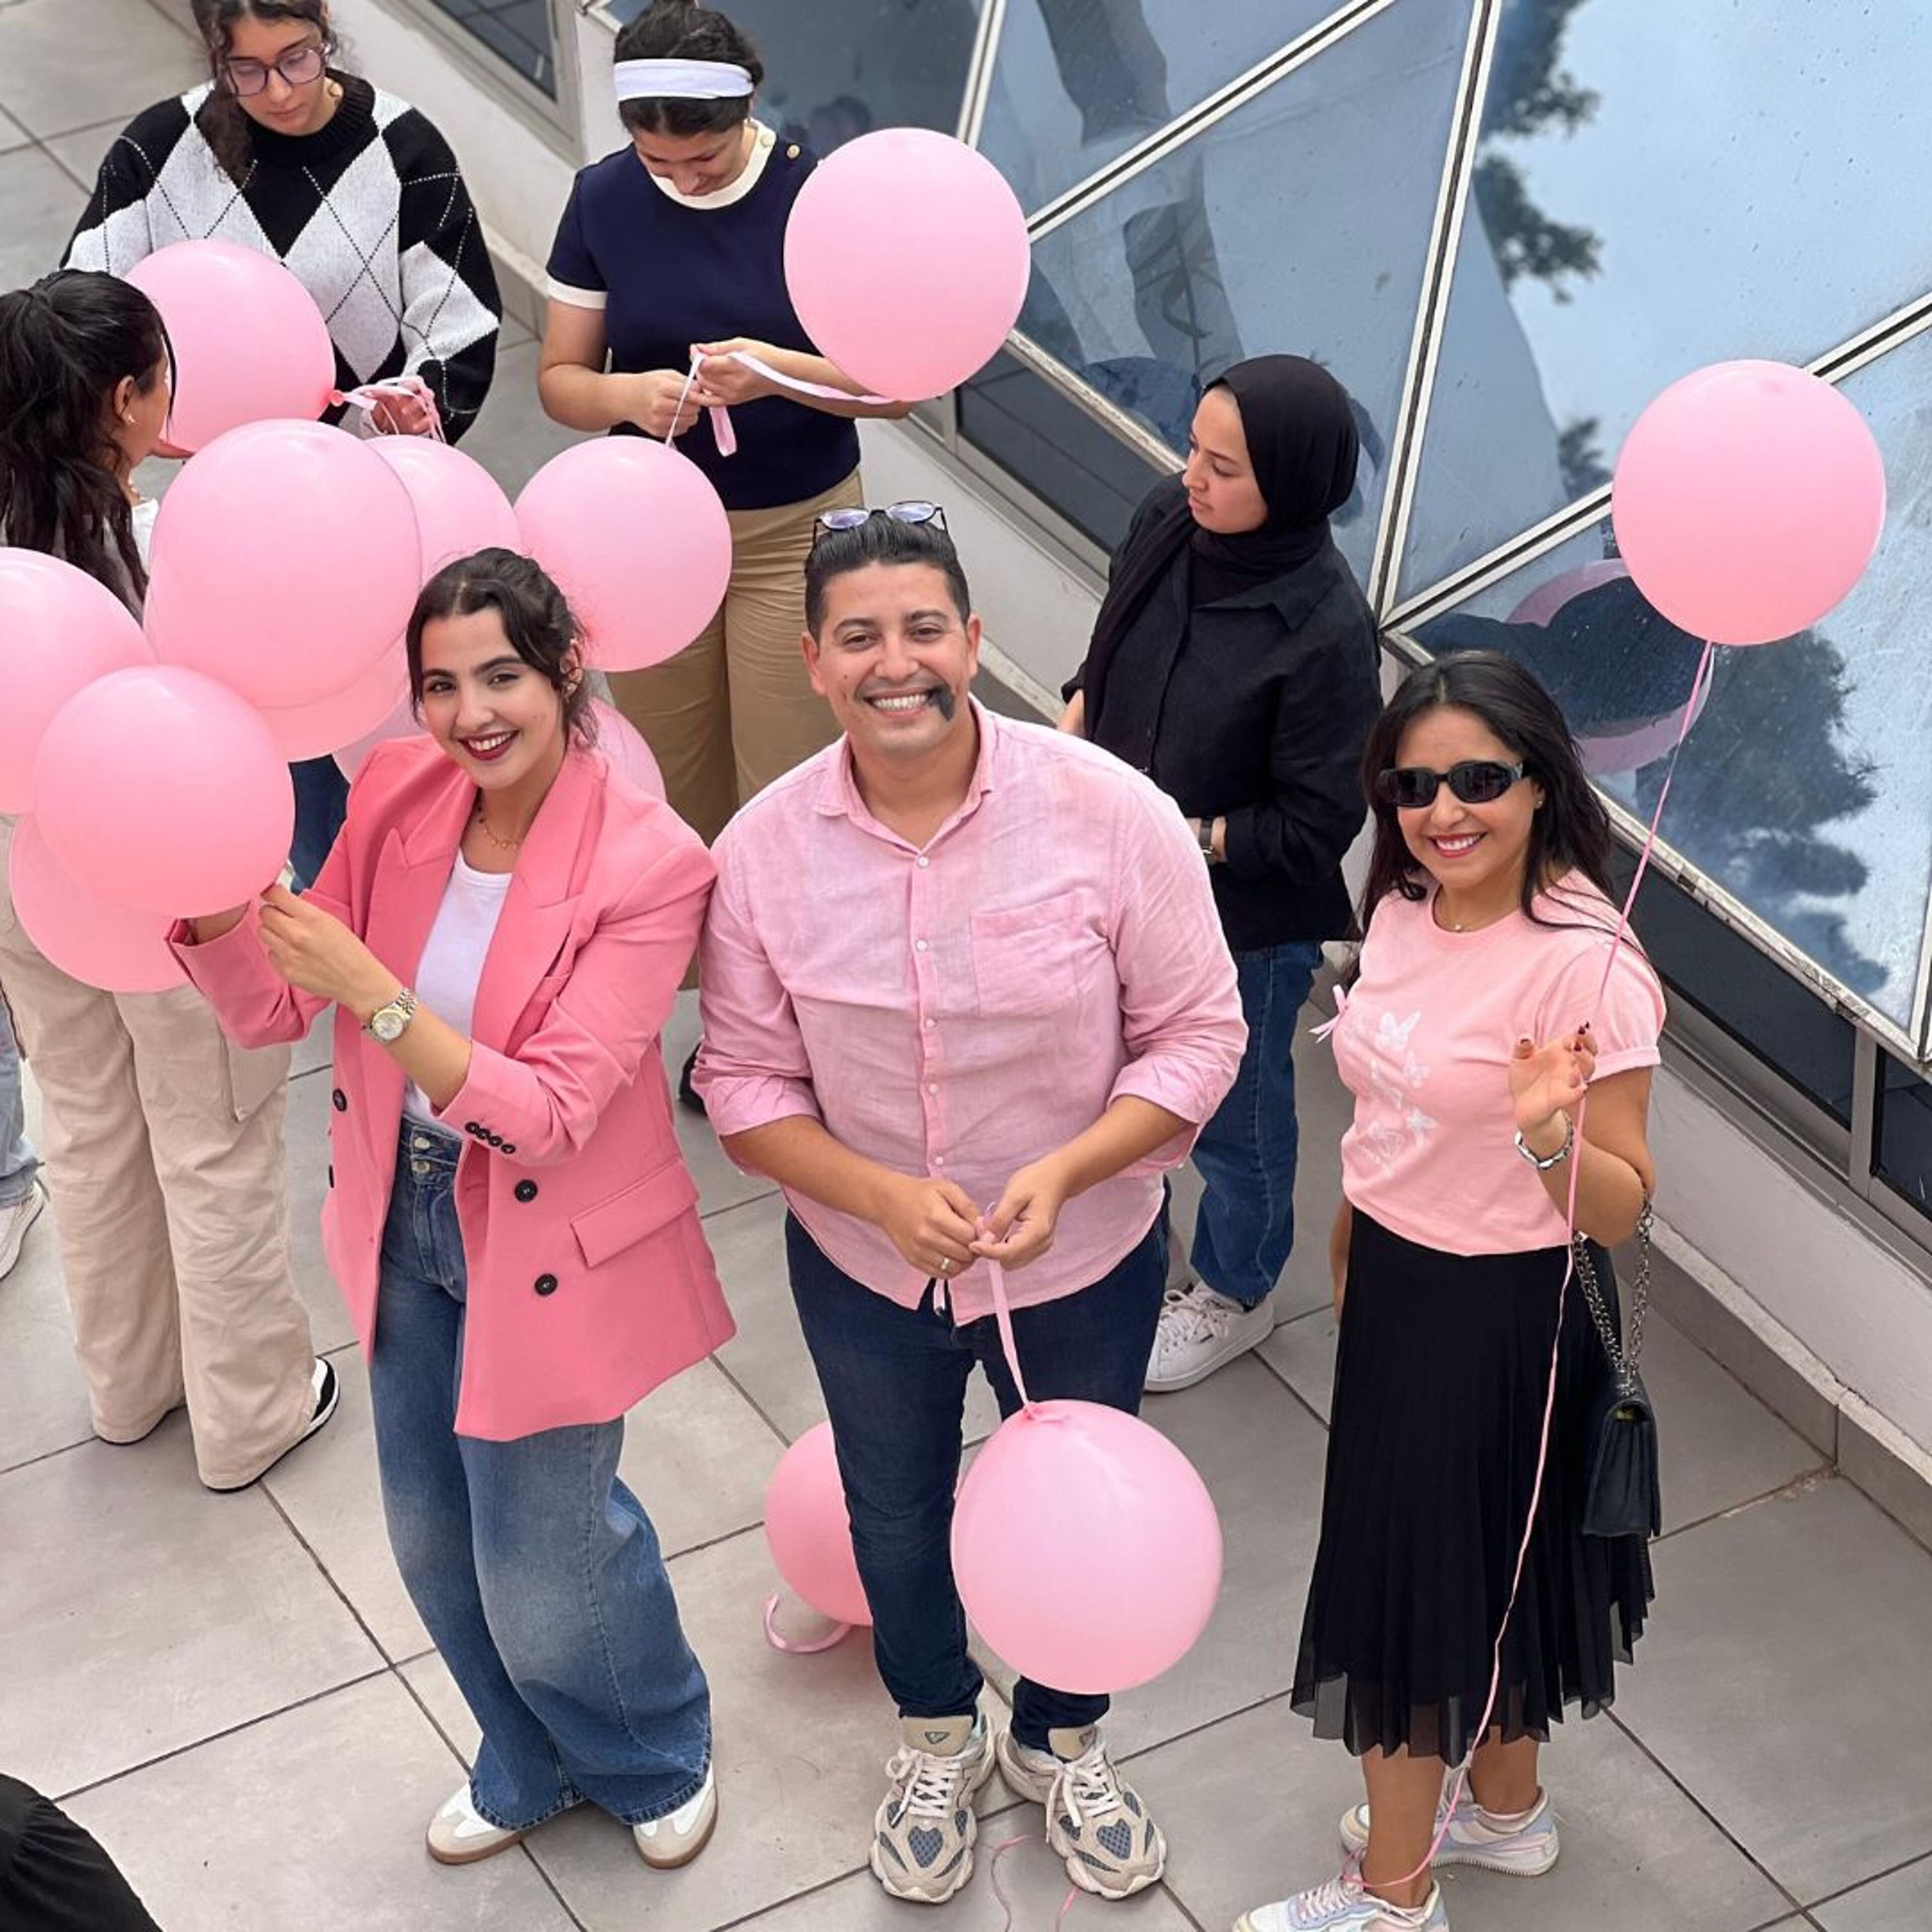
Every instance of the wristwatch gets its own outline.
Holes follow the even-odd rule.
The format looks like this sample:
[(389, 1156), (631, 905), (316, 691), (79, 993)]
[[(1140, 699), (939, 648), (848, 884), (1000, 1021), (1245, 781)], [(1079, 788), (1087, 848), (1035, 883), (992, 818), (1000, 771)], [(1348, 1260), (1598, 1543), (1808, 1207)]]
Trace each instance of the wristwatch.
[(362, 1030), (384, 1045), (392, 1044), (404, 1034), (418, 1007), (418, 1002), (414, 992), (406, 988), (400, 989), (394, 998), (371, 1015)]
[(1199, 823), (1198, 842), (1204, 860), (1210, 866), (1223, 862), (1214, 849), (1214, 832), (1215, 818), (1212, 815), (1203, 816)]

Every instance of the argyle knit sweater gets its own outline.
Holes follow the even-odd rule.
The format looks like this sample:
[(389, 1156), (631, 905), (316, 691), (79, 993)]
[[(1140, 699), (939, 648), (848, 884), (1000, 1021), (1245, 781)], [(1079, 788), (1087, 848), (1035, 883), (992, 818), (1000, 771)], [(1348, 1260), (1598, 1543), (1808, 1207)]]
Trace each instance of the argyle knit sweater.
[(249, 123), (250, 157), (238, 184), (218, 163), (196, 118), (210, 91), (206, 84), (143, 111), (113, 142), (101, 165), (96, 187), (67, 251), (66, 266), (122, 273), (150, 253), (184, 239), (216, 237), (271, 254), (296, 275), (317, 302), (336, 349), (337, 386), (345, 390), (399, 374), (420, 375), (435, 394), (448, 438), (458, 438), (481, 410), (493, 375), (501, 303), (480, 224), (448, 143), (422, 113), (358, 78), (339, 75), (344, 94), (331, 120), (316, 134), (292, 137)]

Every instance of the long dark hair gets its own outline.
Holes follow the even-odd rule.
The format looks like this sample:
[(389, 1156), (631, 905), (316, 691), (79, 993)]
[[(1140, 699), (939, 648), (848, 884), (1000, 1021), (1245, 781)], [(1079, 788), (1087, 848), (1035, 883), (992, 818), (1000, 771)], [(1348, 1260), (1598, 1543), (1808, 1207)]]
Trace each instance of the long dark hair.
[(233, 23), (246, 16), (272, 22), (296, 22), (314, 26), (320, 34), (328, 67), (334, 68), (340, 50), (326, 0), (192, 0), (192, 13), (208, 55), (212, 88), (198, 112), (198, 124), (221, 167), (238, 184), (243, 181), (253, 161), (250, 130), (253, 124), (228, 83), (225, 64), (231, 51)]
[[(614, 61), (668, 58), (719, 62), (742, 67), (749, 73), (754, 88), (764, 82), (764, 67), (753, 43), (724, 14), (687, 0), (655, 0), (646, 11), (620, 29), (615, 44)], [(621, 102), (619, 116), (627, 129), (636, 133), (663, 134), (680, 139), (725, 132), (744, 123), (751, 112), (750, 98), (708, 100), (647, 97)]]
[(560, 590), (532, 560), (503, 548), (490, 548), (445, 565), (422, 590), (406, 626), (406, 650), (412, 700), (420, 716), (423, 683), (422, 640), (424, 628), (430, 622), (494, 609), (518, 657), (541, 674), (560, 697), (566, 734), (586, 748), (596, 742), (596, 724), (589, 684), (580, 662), (573, 667), (568, 655), (579, 641), (580, 628)]
[(147, 296), (128, 283), (97, 271), (61, 270), (26, 288), (0, 296), (0, 530), (8, 545), (56, 555), (97, 578), (134, 604), (145, 597), (148, 578), (134, 537), (129, 502), (120, 476), (121, 456), (107, 426), (114, 390), (129, 377), (142, 394), (151, 393), (161, 364), (172, 357), (162, 318)]
[(1412, 724), (1434, 710), (1453, 706), (1475, 716), (1543, 789), (1544, 803), (1532, 816), (1520, 896), (1520, 910), (1536, 924), (1557, 924), (1537, 913), (1536, 896), (1572, 871), (1580, 872), (1608, 899), (1615, 896), (1609, 870), (1613, 838), (1607, 812), (1588, 781), (1563, 714), (1541, 684), (1521, 664), (1498, 652), (1460, 652), (1411, 671), (1386, 706), (1367, 739), (1360, 770), (1374, 823), (1373, 845), (1359, 919), (1365, 932), (1376, 907), (1392, 892), (1413, 902), (1425, 898), (1428, 889), (1402, 834), (1396, 809), (1376, 797), (1376, 775), (1396, 764), (1400, 742)]

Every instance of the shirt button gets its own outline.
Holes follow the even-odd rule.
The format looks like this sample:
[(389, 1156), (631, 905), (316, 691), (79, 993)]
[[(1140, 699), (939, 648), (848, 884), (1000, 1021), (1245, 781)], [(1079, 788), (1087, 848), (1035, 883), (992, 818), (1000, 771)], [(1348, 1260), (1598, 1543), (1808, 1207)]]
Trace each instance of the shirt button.
[(934, 1156), (933, 1165), (935, 1168), (943, 1168), (945, 1163), (943, 1157)]
[(538, 1184), (534, 1181), (527, 1179), (518, 1183), (514, 1190), (514, 1198), (520, 1202), (526, 1203), (535, 1199), (539, 1192)]
[(332, 1104), (336, 1112), (346, 1112), (348, 1104), (346, 1095), (343, 1090), (338, 1088), (332, 1090)]
[(915, 942), (915, 950), (923, 954), (928, 950), (928, 943), (922, 939)]
[(540, 1297), (547, 1297), (554, 1293), (558, 1287), (558, 1280), (554, 1274), (544, 1274), (537, 1277), (533, 1285), (534, 1293)]
[(927, 1017), (923, 1022), (924, 1028), (927, 1030), (932, 1030), (936, 1024), (936, 1021), (932, 1017)]
[(928, 1095), (936, 1095), (938, 1089), (936, 1084), (929, 1083), (926, 1087), (926, 1090)]
[(920, 855), (916, 860), (917, 867), (922, 869), (928, 867), (930, 862), (929, 858), (924, 855)]

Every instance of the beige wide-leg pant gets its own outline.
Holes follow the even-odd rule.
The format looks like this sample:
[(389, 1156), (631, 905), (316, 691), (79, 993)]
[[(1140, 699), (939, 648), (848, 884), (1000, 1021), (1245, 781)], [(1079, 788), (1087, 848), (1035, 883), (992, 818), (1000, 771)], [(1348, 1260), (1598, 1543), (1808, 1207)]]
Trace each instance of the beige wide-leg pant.
[(0, 978), (44, 1103), (44, 1153), (80, 1360), (88, 1385), (95, 1432), (110, 1442), (136, 1440), (185, 1400), (202, 1481), (222, 1489), (249, 1482), (303, 1432), (312, 1414), (314, 1354), (309, 1322), (290, 1266), (284, 1140), (288, 1048), (244, 1051), (226, 1040), (205, 1000), (190, 987), (157, 994), (112, 995), (75, 982), (40, 954), (16, 919), (6, 880), (13, 824), (0, 817)]
[(694, 642), (660, 666), (609, 675), (613, 701), (650, 743), (665, 779), (668, 802), (708, 844), (714, 841), (741, 802), (834, 740), (838, 732), (827, 703), (811, 689), (802, 657), (805, 562), (822, 512), (863, 501), (856, 471), (818, 497), (770, 509), (728, 512), (733, 537), (733, 568), (725, 600), (712, 622)]

